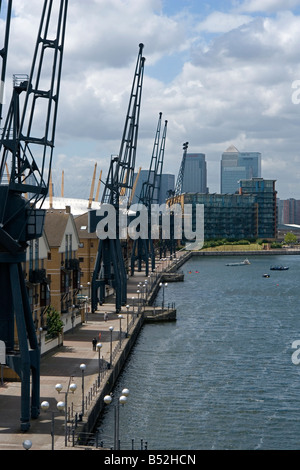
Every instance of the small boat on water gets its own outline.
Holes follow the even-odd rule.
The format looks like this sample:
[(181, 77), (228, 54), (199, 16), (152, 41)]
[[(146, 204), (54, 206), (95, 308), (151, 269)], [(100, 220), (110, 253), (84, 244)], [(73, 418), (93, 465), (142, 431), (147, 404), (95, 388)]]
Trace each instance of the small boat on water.
[(281, 271), (284, 270), (288, 270), (289, 268), (288, 266), (276, 265), (277, 266), (272, 266), (271, 265), (270, 270), (277, 270)]
[(270, 278), (270, 274), (265, 273), (264, 275), (263, 273), (263, 277), (268, 278)]
[(233, 263), (227, 263), (226, 266), (236, 266), (249, 265), (251, 264), (249, 260), (247, 259), (244, 260), (244, 261)]

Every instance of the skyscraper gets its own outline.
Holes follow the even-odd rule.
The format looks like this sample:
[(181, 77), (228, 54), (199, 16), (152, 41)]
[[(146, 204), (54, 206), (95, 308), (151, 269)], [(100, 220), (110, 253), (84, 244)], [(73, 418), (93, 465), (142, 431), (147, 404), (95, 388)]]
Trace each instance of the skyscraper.
[[(163, 173), (161, 176), (160, 189), (159, 200), (159, 204), (163, 204), (166, 200), (168, 196), (168, 191), (174, 191), (175, 181), (175, 175)], [(149, 170), (141, 170), (138, 181), (136, 187), (134, 196), (131, 204), (135, 204), (139, 202), (139, 197), (142, 189), (143, 183), (147, 181), (148, 177)], [(137, 175), (135, 172), (134, 177), (134, 181)], [(158, 197), (154, 194), (155, 199)]]
[(232, 145), (222, 154), (221, 167), (221, 193), (224, 194), (228, 193), (232, 194), (238, 191), (239, 187), (239, 181), (245, 179), (250, 179), (256, 177), (261, 177), (261, 154), (257, 152), (240, 152)]
[(205, 158), (205, 154), (199, 153), (194, 153), (192, 154), (187, 154), (186, 157), (182, 190), (183, 193), (189, 193), (193, 192), (200, 193), (208, 193), (207, 182), (207, 170)]
[(170, 191), (174, 191), (175, 185), (175, 175), (171, 174), (164, 174), (163, 172), (161, 180), (160, 196), (159, 199), (159, 204), (163, 204), (169, 196), (170, 195), (169, 193)]

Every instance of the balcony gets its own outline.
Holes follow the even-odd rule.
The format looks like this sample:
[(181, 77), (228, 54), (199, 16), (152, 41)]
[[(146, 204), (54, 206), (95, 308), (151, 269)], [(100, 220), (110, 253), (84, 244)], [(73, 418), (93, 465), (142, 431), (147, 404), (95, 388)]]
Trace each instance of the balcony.
[(79, 269), (79, 260), (77, 259), (69, 259), (65, 260), (65, 269), (69, 270), (78, 271)]
[(39, 270), (34, 270), (30, 271), (29, 276), (29, 282), (33, 284), (39, 284), (46, 281), (46, 270), (44, 269), (37, 269)]

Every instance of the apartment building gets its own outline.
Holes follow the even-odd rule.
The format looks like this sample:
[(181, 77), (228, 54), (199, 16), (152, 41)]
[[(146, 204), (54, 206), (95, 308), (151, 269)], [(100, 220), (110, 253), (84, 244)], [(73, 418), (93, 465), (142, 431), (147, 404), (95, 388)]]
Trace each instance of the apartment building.
[(47, 264), (50, 253), (50, 247), (45, 233), (43, 233), (42, 237), (30, 241), (26, 253), (26, 263), (23, 264), (23, 271), (31, 309), (36, 330), (40, 335), (40, 328), (42, 329), (46, 327), (46, 312), (51, 300), (50, 293), (50, 280), (47, 275)]
[(80, 291), (80, 266), (78, 256), (78, 251), (80, 243), (73, 215), (71, 213), (69, 206), (65, 210), (57, 209), (58, 210), (50, 209), (46, 211), (44, 231), (47, 238), (50, 250), (47, 262), (47, 276), (50, 282), (51, 294), (51, 306), (61, 313), (62, 319), (64, 323), (64, 332), (72, 328), (81, 321), (81, 313), (78, 302), (77, 296)]
[(81, 276), (80, 279), (81, 293), (89, 297), (90, 299), (90, 291), (92, 279), (98, 248), (99, 239), (97, 237), (96, 233), (89, 233), (88, 228), (88, 212), (80, 215), (75, 218), (75, 225), (77, 230), (79, 241), (79, 245), (78, 249), (77, 254), (80, 264), (80, 272)]

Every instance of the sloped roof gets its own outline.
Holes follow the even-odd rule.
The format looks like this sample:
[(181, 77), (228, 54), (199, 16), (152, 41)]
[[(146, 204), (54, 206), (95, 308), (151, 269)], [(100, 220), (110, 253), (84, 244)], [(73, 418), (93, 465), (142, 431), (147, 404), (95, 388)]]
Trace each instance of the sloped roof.
[(57, 247), (61, 245), (66, 228), (70, 214), (64, 212), (59, 210), (48, 210), (46, 213), (44, 229), (50, 247)]
[(80, 239), (85, 238), (96, 239), (97, 237), (96, 233), (89, 233), (88, 230), (88, 212), (78, 216), (74, 219), (78, 234), (79, 238)]
[(233, 145), (231, 145), (226, 151), (226, 153), (239, 153), (238, 149)]

